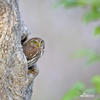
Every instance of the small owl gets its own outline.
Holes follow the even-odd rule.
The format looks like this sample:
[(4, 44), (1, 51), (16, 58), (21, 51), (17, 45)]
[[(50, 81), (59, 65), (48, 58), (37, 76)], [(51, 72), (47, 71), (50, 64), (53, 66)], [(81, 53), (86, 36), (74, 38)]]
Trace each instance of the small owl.
[(23, 44), (23, 50), (27, 59), (28, 63), (28, 67), (30, 67), (38, 61), (38, 60), (44, 52), (44, 41), (40, 38), (33, 38), (29, 40), (24, 43)]

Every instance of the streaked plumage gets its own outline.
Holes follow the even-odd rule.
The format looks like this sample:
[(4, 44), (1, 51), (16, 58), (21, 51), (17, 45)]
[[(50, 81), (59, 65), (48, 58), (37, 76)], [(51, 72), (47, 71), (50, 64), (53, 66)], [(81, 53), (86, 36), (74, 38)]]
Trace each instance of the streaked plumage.
[(23, 44), (23, 50), (28, 61), (28, 67), (30, 67), (35, 63), (37, 62), (40, 57), (43, 53), (44, 51), (44, 41), (42, 39), (38, 38), (33, 38), (29, 40), (24, 43)]

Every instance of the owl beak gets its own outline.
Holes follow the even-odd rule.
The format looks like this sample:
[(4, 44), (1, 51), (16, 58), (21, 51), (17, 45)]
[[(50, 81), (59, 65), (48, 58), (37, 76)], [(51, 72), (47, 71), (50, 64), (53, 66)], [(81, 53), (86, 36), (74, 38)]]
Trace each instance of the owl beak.
[(41, 43), (38, 44), (38, 45), (40, 49)]

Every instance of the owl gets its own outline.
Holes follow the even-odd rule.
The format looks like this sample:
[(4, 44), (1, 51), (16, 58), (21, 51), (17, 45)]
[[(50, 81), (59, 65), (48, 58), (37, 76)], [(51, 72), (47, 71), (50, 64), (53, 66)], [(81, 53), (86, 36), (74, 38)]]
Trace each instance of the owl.
[(43, 55), (45, 47), (44, 46), (44, 40), (43, 40), (40, 38), (33, 38), (29, 40), (24, 43), (23, 44), (23, 50), (28, 62), (28, 67), (34, 66), (32, 65), (35, 64), (42, 55)]

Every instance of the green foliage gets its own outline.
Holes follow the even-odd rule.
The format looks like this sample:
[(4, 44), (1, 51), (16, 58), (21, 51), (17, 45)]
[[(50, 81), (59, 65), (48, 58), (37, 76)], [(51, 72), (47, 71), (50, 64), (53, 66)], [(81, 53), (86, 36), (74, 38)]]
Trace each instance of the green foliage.
[(100, 76), (95, 76), (92, 78), (92, 82), (98, 94), (99, 93), (100, 95)]
[[(80, 82), (73, 86), (65, 95), (62, 100), (70, 100), (77, 99), (79, 97), (81, 97), (79, 96), (85, 93), (88, 95), (88, 94), (92, 95), (96, 95), (94, 94), (99, 93), (100, 95), (100, 76), (94, 76), (92, 79), (92, 81), (94, 88), (86, 88), (84, 84)], [(95, 100), (100, 100), (100, 98), (99, 98)]]
[(100, 98), (98, 99), (95, 100), (100, 100)]
[(79, 5), (78, 2), (78, 0), (62, 0), (61, 4), (62, 3), (65, 7), (75, 6)]
[(94, 36), (96, 36), (100, 35), (100, 26), (96, 27), (96, 28), (94, 32)]
[[(98, 20), (100, 20), (100, 0), (61, 0), (60, 3), (66, 7), (84, 7), (88, 9), (88, 10), (83, 17), (83, 20), (87, 23)], [(91, 50), (81, 49), (83, 50), (80, 50), (76, 52), (74, 57), (77, 58), (85, 57), (87, 60), (86, 64), (89, 65), (87, 64), (92, 64), (96, 62), (100, 62), (100, 54), (97, 53)], [(74, 99), (79, 96), (80, 96), (80, 95), (82, 92), (84, 85), (83, 83), (79, 83), (77, 84), (71, 89), (67, 92), (63, 99), (64, 100), (70, 100)], [(94, 88), (87, 89), (86, 88), (84, 92), (89, 93), (95, 93), (95, 92), (99, 94), (100, 96), (100, 76), (94, 76), (92, 79), (92, 81)], [(96, 36), (100, 35), (100, 26), (97, 26), (94, 31), (94, 36)], [(98, 100), (100, 100), (100, 98), (95, 99)], [(81, 87), (83, 88), (80, 88)]]
[(86, 7), (91, 6), (91, 7), (90, 11), (85, 14), (84, 17), (84, 21), (88, 23), (88, 22), (98, 20), (100, 17), (100, 0), (61, 0), (61, 4), (62, 4), (66, 7), (70, 7), (81, 6), (85, 6)]
[(61, 4), (62, 4), (67, 7), (78, 6), (86, 6), (90, 5), (94, 7), (100, 7), (100, 0), (61, 0)]
[(97, 10), (93, 10), (85, 14), (83, 18), (86, 23), (96, 20), (98, 20), (100, 17), (100, 12), (96, 11)]
[(86, 57), (87, 55), (91, 55), (89, 51), (90, 50), (83, 49), (81, 49), (76, 52), (75, 53), (74, 57), (77, 58)]
[(97, 53), (91, 50), (85, 49), (80, 49), (82, 50), (78, 50), (75, 54), (74, 56), (75, 58), (79, 58), (86, 57), (84, 58), (88, 61), (86, 61), (86, 65), (88, 65), (92, 64), (96, 62), (100, 62), (100, 54)]
[[(87, 23), (92, 22), (90, 21), (95, 21), (100, 19), (100, 0), (61, 0), (60, 3), (61, 4), (65, 6), (66, 7), (78, 7), (78, 6), (82, 7), (89, 8), (89, 11), (85, 13), (84, 17), (83, 15), (83, 20)], [(94, 36), (96, 36), (100, 34), (100, 26), (99, 26), (95, 29), (94, 34)]]
[(81, 95), (84, 89), (84, 84), (80, 82), (78, 83), (71, 88), (73, 89), (71, 89), (67, 92), (62, 100), (71, 100)]
[[(83, 18), (86, 23), (88, 23), (92, 21), (99, 20), (100, 18), (100, 0), (61, 0), (61, 4), (62, 4), (66, 7), (70, 7), (81, 6), (88, 7), (91, 9), (87, 12), (86, 12)], [(77, 54), (76, 52), (76, 57), (80, 58), (81, 57), (86, 57), (87, 61), (86, 63), (87, 65), (92, 64), (96, 62), (99, 62), (100, 60), (100, 54), (98, 54), (90, 50), (81, 50), (80, 52), (79, 50)], [(94, 31), (94, 36), (96, 36), (100, 35), (100, 26), (97, 26)]]

